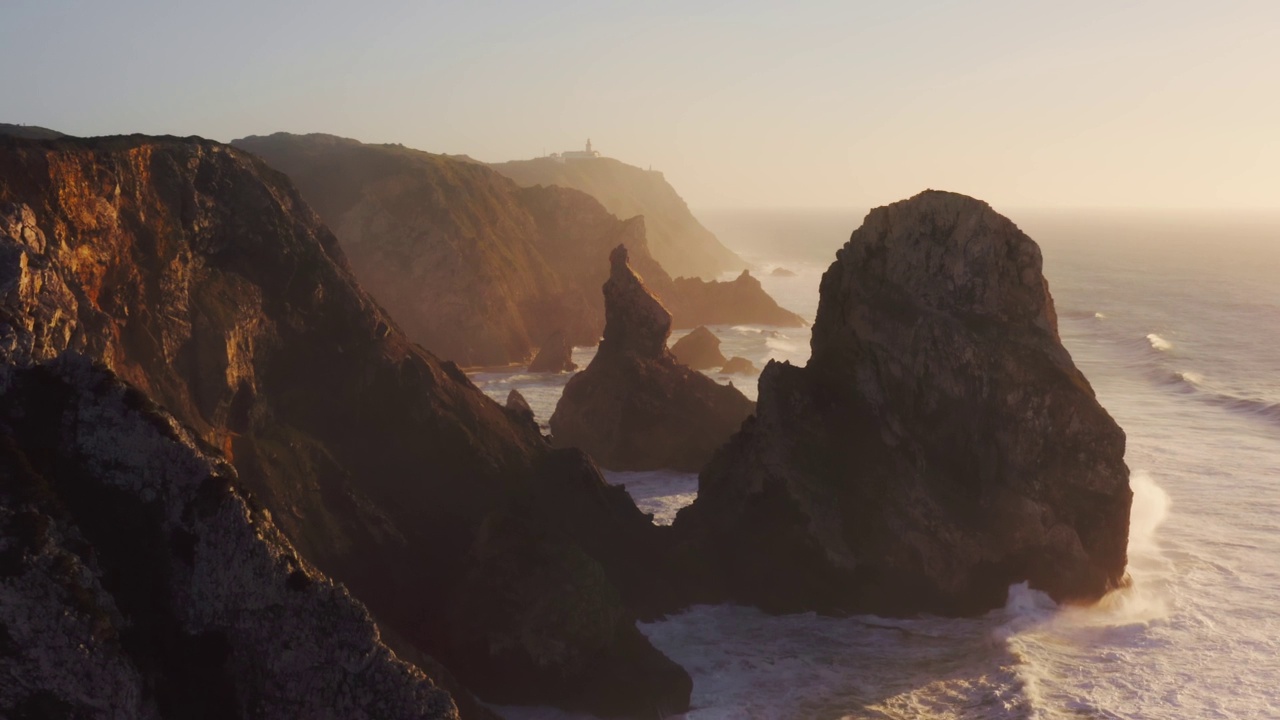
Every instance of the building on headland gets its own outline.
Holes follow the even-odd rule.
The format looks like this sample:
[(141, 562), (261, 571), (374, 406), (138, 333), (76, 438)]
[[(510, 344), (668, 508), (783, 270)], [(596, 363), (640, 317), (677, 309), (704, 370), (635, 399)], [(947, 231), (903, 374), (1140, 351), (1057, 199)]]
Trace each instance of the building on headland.
[(601, 157), (600, 152), (593, 150), (591, 140), (587, 139), (585, 147), (585, 150), (571, 151), (565, 151), (562, 153), (552, 153), (549, 157), (559, 162), (564, 162), (568, 160), (576, 160), (595, 159)]

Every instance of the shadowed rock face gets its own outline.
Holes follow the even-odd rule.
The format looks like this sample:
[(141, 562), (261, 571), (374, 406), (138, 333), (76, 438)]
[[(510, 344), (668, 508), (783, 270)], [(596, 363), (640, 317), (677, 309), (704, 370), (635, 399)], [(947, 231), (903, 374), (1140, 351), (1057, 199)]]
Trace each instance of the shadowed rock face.
[(439, 356), (467, 366), (525, 363), (553, 332), (562, 332), (571, 346), (595, 346), (604, 327), (604, 309), (598, 288), (607, 278), (607, 268), (597, 260), (618, 244), (627, 245), (634, 265), (673, 312), (680, 328), (711, 322), (801, 324), (799, 317), (781, 309), (757, 284), (673, 280), (650, 254), (647, 220), (633, 213), (616, 217), (589, 194), (564, 187), (521, 187), (483, 164), (389, 145), (371, 145), (333, 136), (276, 134), (265, 137), (248, 137), (234, 142), (290, 176), (308, 203), (335, 232), (361, 284), (388, 310), (411, 338)]
[(725, 362), (720, 372), (726, 374), (744, 374), (751, 375), (757, 372), (756, 367), (748, 359), (738, 356), (734, 356)]
[(675, 522), (686, 543), (704, 543), (720, 584), (710, 594), (784, 610), (971, 613), (1002, 604), (1009, 584), (1026, 580), (1062, 601), (1092, 601), (1120, 583), (1124, 575), (1130, 500), (1122, 431), (1099, 404), (1061, 342), (1038, 246), (1012, 223), (978, 200), (955, 194), (929, 191), (870, 213), (823, 277), (810, 363), (804, 368), (771, 362), (761, 376), (757, 414), (702, 473), (698, 499)]
[(577, 369), (577, 365), (572, 361), (573, 348), (563, 332), (556, 331), (541, 346), (537, 355), (528, 367), (528, 371), (534, 373), (548, 373), (571, 372)]
[(351, 595), (301, 558), (263, 510), (240, 490), (235, 470), (221, 458), (206, 453), (179, 423), (108, 371), (79, 357), (25, 370), (0, 367), (0, 575), (0, 704), (3, 717), (266, 718), (322, 717), (459, 718), (451, 697), (413, 666), (401, 661), (382, 643), (371, 615)]
[(603, 467), (620, 470), (642, 470), (664, 468), (697, 470), (752, 412), (753, 404), (732, 386), (723, 386), (678, 362), (667, 348), (672, 317), (628, 265), (626, 248), (621, 245), (610, 254), (611, 277), (603, 286), (607, 322), (601, 346), (588, 368), (570, 379), (550, 421), (553, 442), (560, 447), (578, 447), (590, 453)]
[(694, 369), (700, 370), (721, 367), (726, 363), (726, 359), (720, 351), (720, 340), (709, 330), (704, 326), (700, 326), (693, 331), (679, 340), (671, 347), (671, 351), (678, 361)]
[[(334, 237), (320, 224), (284, 177), (246, 153), (205, 140), (134, 137), (32, 141), (0, 138), (0, 361), (25, 368), (71, 352), (100, 362), (174, 414), (203, 442), (223, 453), (295, 547), (321, 570), (345, 584), (400, 638), (457, 669), (461, 682), (505, 703), (553, 704), (612, 715), (672, 712), (688, 702), (689, 676), (631, 632), (629, 602), (651, 584), (648, 549), (653, 528), (620, 488), (610, 487), (580, 452), (551, 450), (534, 425), (483, 396), (457, 368), (416, 347), (355, 283)], [(492, 517), (519, 517), (525, 531), (551, 549), (536, 562), (500, 563), (487, 582), (513, 590), (577, 572), (560, 599), (598, 588), (602, 575), (616, 592), (591, 599), (620, 620), (615, 624), (573, 628), (518, 606), (508, 628), (536, 622), (540, 645), (458, 635), (486, 605), (467, 594), (484, 588), (463, 582), (479, 563), (500, 560), (484, 543)]]

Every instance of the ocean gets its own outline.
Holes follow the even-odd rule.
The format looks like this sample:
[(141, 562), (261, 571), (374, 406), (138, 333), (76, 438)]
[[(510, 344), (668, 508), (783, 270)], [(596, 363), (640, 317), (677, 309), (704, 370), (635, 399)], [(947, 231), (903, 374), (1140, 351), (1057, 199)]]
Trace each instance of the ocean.
[[(887, 718), (1143, 718), (1280, 718), (1280, 281), (1280, 216), (1102, 211), (1022, 211), (999, 208), (1041, 245), (1064, 343), (1108, 410), (1125, 430), (1134, 499), (1129, 554), (1132, 584), (1088, 608), (1060, 608), (1041, 593), (1015, 585), (1005, 607), (972, 619), (778, 616), (738, 606), (699, 606), (641, 628), (654, 644), (689, 672), (695, 683), (689, 720)], [(704, 223), (757, 268), (755, 273), (782, 305), (812, 319), (816, 311), (818, 279), (865, 211), (704, 212)], [(803, 364), (808, 358), (808, 329), (716, 326), (725, 356), (742, 355), (760, 367), (770, 358)], [(695, 474), (607, 473), (662, 524), (697, 496)], [(472, 379), (500, 402), (512, 387), (520, 389), (545, 424), (568, 377), (487, 372)], [(499, 708), (511, 720), (583, 720), (548, 708)], [(714, 376), (755, 397), (755, 378)], [(584, 367), (594, 350), (579, 348), (574, 357)]]

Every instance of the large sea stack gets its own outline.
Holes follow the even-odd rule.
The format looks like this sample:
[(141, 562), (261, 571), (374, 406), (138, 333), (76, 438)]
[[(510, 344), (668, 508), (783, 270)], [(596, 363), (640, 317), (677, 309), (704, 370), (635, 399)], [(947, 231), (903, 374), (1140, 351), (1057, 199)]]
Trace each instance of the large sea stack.
[[(688, 675), (649, 645), (633, 624), (630, 600), (654, 585), (648, 549), (654, 528), (620, 488), (610, 487), (582, 452), (550, 449), (534, 423), (488, 399), (456, 368), (413, 343), (355, 282), (335, 238), (309, 210), (287, 179), (250, 154), (202, 139), (132, 137), (24, 140), (0, 136), (0, 363), (26, 369), (75, 356), (106, 366), (136, 391), (126, 397), (133, 407), (163, 406), (208, 456), (221, 455), (234, 467), (243, 496), (262, 506), (299, 555), (364, 601), (394, 645), (425, 669), (439, 659), (484, 700), (553, 705), (599, 714), (655, 717), (684, 709), (691, 689)], [(174, 528), (144, 516), (157, 510), (143, 490), (141, 516), (130, 499), (99, 505), (103, 517), (73, 516), (77, 527)], [(219, 649), (207, 672), (239, 672)], [(182, 559), (191, 539), (172, 534), (167, 540)], [(146, 604), (131, 616), (134, 623), (151, 614)], [(62, 408), (57, 402), (32, 400), (32, 407)], [(135, 448), (123, 435), (119, 452)]]
[(701, 474), (698, 500), (675, 521), (684, 542), (703, 547), (698, 572), (714, 578), (708, 597), (754, 603), (773, 610), (973, 613), (1002, 604), (1010, 584), (1026, 581), (1061, 601), (1092, 601), (1124, 580), (1130, 500), (1124, 434), (1104, 409), (1062, 345), (1038, 246), (1011, 222), (975, 198), (928, 190), (910, 199), (871, 211), (823, 277), (811, 359), (805, 368), (771, 362), (761, 375), (757, 413)]
[(603, 287), (607, 323), (599, 350), (587, 368), (569, 380), (549, 424), (556, 446), (583, 448), (604, 467), (617, 470), (643, 470), (669, 468), (693, 471), (702, 467), (717, 448), (728, 439), (751, 413), (755, 405), (732, 386), (724, 386), (678, 362), (667, 347), (672, 317), (629, 266), (627, 248), (619, 245), (610, 255), (610, 277)]

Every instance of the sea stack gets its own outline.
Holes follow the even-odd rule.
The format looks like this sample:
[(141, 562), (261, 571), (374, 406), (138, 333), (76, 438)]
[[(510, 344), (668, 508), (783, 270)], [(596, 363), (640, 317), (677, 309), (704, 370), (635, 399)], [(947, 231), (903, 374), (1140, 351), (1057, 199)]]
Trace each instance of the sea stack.
[(570, 380), (549, 422), (554, 444), (564, 447), (578, 447), (588, 452), (603, 467), (615, 470), (645, 470), (667, 468), (694, 471), (702, 467), (716, 449), (732, 435), (753, 410), (754, 404), (732, 386), (724, 386), (678, 362), (667, 347), (672, 317), (629, 266), (627, 248), (621, 244), (610, 253), (611, 273), (604, 286), (606, 324), (600, 348), (588, 367)]
[(528, 372), (535, 373), (549, 373), (572, 372), (577, 369), (577, 365), (572, 361), (572, 353), (573, 347), (563, 331), (557, 330), (543, 343), (534, 359), (528, 367)]
[(687, 335), (681, 338), (671, 347), (671, 351), (678, 361), (694, 369), (702, 370), (725, 366), (727, 360), (720, 350), (721, 343), (718, 337), (704, 326), (699, 326)]
[(1011, 584), (1026, 581), (1061, 601), (1094, 601), (1124, 579), (1130, 502), (1124, 433), (1102, 407), (1059, 339), (1054, 308), (1037, 243), (983, 202), (953, 193), (928, 191), (872, 211), (823, 276), (810, 362), (803, 368), (771, 361), (760, 378), (758, 412), (702, 472), (698, 500), (675, 521), (684, 543), (703, 544), (716, 596), (778, 610), (968, 614), (1002, 605)]

